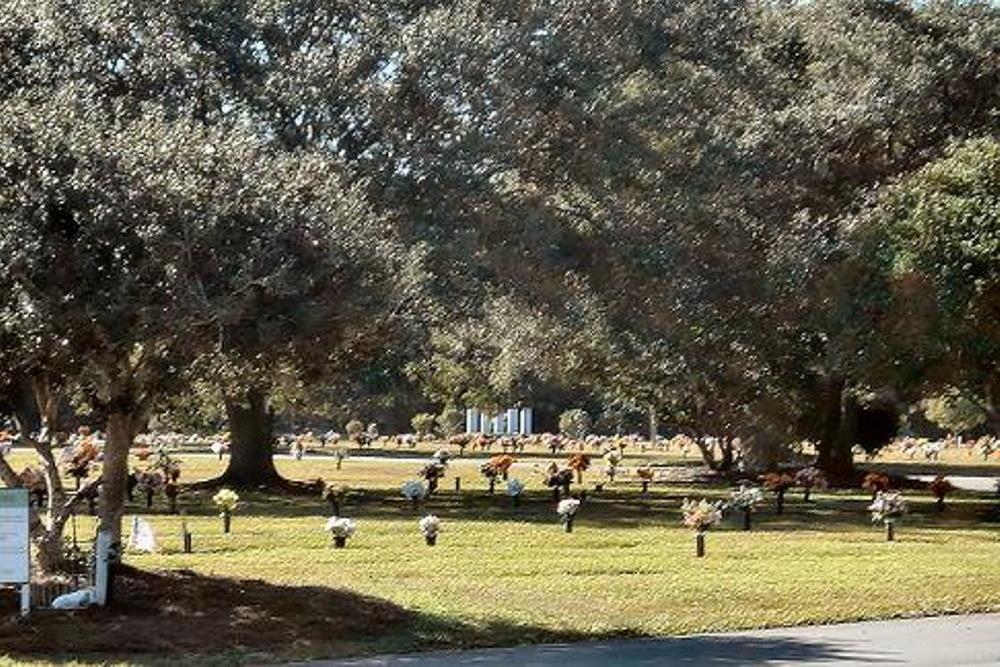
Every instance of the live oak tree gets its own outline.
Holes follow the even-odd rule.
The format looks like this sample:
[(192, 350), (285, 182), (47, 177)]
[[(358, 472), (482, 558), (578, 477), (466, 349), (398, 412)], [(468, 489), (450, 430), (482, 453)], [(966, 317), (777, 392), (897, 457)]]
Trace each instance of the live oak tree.
[(892, 312), (889, 330), (899, 342), (899, 362), (924, 391), (945, 392), (943, 399), (969, 402), (964, 411), (973, 413), (960, 421), (973, 425), (984, 417), (993, 433), (1000, 434), (1000, 236), (1000, 144), (993, 138), (981, 138), (955, 144), (944, 156), (896, 183), (878, 202), (870, 216), (874, 240), (892, 282)]
[[(366, 343), (352, 338), (380, 317), (354, 311), (378, 296), (379, 290), (365, 291), (376, 274), (360, 268), (362, 257), (392, 258), (377, 249), (392, 244), (327, 158), (303, 153), (293, 160), (271, 151), (251, 128), (207, 128), (196, 123), (169, 120), (161, 109), (149, 106), (137, 120), (116, 120), (90, 104), (91, 88), (66, 87), (50, 100), (13, 99), (3, 105), (2, 174), (0, 181), (1, 246), (4, 252), (3, 280), (14, 296), (9, 324), (17, 340), (68, 356), (72, 371), (65, 379), (106, 426), (107, 442), (103, 463), (100, 509), (103, 528), (119, 534), (129, 447), (160, 400), (183, 387), (189, 365), (210, 354), (260, 353), (250, 345), (235, 345), (252, 318), (250, 341), (260, 330), (273, 332), (274, 352), (291, 351), (286, 332), (299, 330), (316, 344), (331, 336), (362, 350)], [(267, 309), (294, 291), (297, 300), (287, 310)], [(367, 292), (350, 302), (346, 295)]]

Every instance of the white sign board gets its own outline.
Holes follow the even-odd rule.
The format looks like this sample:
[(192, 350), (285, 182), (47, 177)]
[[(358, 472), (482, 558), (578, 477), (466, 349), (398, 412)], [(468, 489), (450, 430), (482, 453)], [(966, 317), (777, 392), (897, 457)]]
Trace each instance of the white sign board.
[(0, 489), (0, 583), (13, 584), (23, 584), (30, 581), (29, 514), (29, 502), (28, 491), (24, 489)]

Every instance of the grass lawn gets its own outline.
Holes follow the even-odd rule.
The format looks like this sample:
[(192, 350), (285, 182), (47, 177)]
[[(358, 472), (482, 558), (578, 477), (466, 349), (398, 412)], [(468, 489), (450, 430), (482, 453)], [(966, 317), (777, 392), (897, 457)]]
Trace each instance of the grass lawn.
[[(125, 562), (143, 569), (166, 570), (188, 569), (206, 575), (263, 580), (272, 584), (339, 588), (386, 600), (413, 613), (412, 621), (389, 633), (333, 644), (304, 642), (288, 648), (281, 657), (323, 656), (333, 652), (405, 651), (445, 646), (478, 646), (616, 636), (643, 636), (880, 618), (903, 615), (1000, 610), (1000, 524), (995, 523), (996, 500), (989, 496), (958, 492), (940, 514), (925, 491), (910, 491), (911, 513), (897, 529), (897, 542), (887, 543), (864, 509), (869, 499), (860, 492), (819, 493), (808, 505), (790, 491), (782, 517), (762, 507), (749, 534), (728, 523), (708, 536), (707, 558), (695, 559), (693, 534), (680, 526), (679, 500), (686, 496), (722, 496), (725, 487), (654, 486), (647, 498), (627, 479), (587, 498), (570, 535), (558, 524), (550, 495), (527, 464), (513, 473), (528, 483), (529, 495), (516, 510), (498, 482), (498, 494), (490, 498), (474, 464), (454, 464), (438, 495), (415, 511), (397, 494), (400, 483), (414, 476), (420, 463), (381, 463), (357, 457), (348, 459), (339, 472), (332, 460), (278, 461), (280, 471), (290, 478), (342, 481), (355, 490), (341, 513), (359, 520), (359, 531), (345, 550), (333, 550), (323, 527), (329, 508), (318, 498), (244, 496), (229, 535), (223, 535), (208, 492), (183, 494), (181, 504), (194, 537), (195, 554), (180, 552), (180, 517), (168, 515), (162, 497), (151, 512), (133, 503), (125, 519), (136, 512), (150, 520), (162, 543), (159, 554), (129, 554)], [(184, 481), (212, 476), (225, 464), (206, 457), (184, 457)], [(417, 529), (417, 520), (430, 511), (445, 522), (437, 547), (426, 547)], [(92, 535), (92, 519), (80, 517), (80, 534)], [(454, 493), (454, 476), (463, 478), (463, 493)], [(584, 489), (597, 480), (597, 472), (589, 474)]]

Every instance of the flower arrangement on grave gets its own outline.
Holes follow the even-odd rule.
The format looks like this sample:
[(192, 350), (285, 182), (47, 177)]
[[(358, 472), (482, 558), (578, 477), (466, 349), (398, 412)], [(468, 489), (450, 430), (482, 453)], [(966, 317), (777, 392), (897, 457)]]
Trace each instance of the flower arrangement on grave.
[(180, 461), (172, 457), (162, 446), (156, 449), (156, 459), (150, 465), (150, 469), (157, 470), (162, 474), (165, 481), (177, 482), (182, 472)]
[(747, 531), (751, 530), (751, 516), (754, 508), (764, 502), (764, 492), (758, 487), (741, 484), (739, 488), (731, 492), (728, 506), (738, 510), (742, 513), (743, 521), (743, 530)]
[(762, 475), (760, 478), (765, 488), (775, 494), (776, 504), (776, 514), (783, 514), (784, 506), (784, 500), (786, 492), (795, 485), (795, 478), (791, 475), (785, 472), (773, 472)]
[(84, 437), (73, 447), (71, 457), (66, 466), (66, 470), (67, 474), (74, 478), (77, 490), (80, 488), (81, 481), (88, 476), (92, 465), (96, 462), (101, 452), (94, 443), (92, 438), (89, 435)]
[(681, 506), (683, 516), (682, 521), (683, 525), (695, 531), (696, 539), (696, 557), (703, 557), (705, 553), (705, 534), (707, 530), (721, 521), (722, 517), (722, 502), (710, 502), (704, 499), (696, 500), (684, 499)]
[(508, 480), (506, 487), (506, 494), (513, 499), (512, 500), (515, 507), (519, 506), (520, 499), (525, 489), (525, 483), (516, 478), (513, 478)]
[(210, 449), (218, 458), (221, 461), (224, 455), (229, 452), (229, 447), (228, 443), (220, 439), (215, 439), (210, 445)]
[(567, 498), (560, 501), (557, 507), (557, 513), (561, 521), (564, 525), (567, 533), (573, 532), (573, 524), (581, 504), (580, 500), (573, 498)]
[(567, 498), (570, 494), (570, 489), (574, 478), (574, 474), (572, 470), (568, 468), (561, 468), (553, 461), (544, 471), (545, 482), (548, 487), (553, 489), (553, 494), (554, 500), (558, 502), (560, 498), (560, 490)]
[(352, 419), (345, 424), (345, 432), (350, 439), (362, 446), (367, 442), (365, 435), (365, 429), (364, 425), (360, 420)]
[(220, 516), (223, 521), (223, 529), (224, 533), (229, 533), (231, 528), (231, 517), (237, 506), (239, 501), (239, 497), (237, 493), (229, 489), (222, 489), (213, 496), (213, 501), (220, 511)]
[(488, 492), (491, 496), (494, 494), (496, 481), (499, 475), (497, 470), (489, 460), (480, 466), (480, 472), (487, 481), (488, 483)]
[(721, 521), (722, 517), (722, 506), (720, 502), (711, 502), (705, 499), (696, 500), (684, 499), (681, 506), (683, 517), (682, 521), (683, 525), (700, 533), (704, 532)]
[(420, 501), (426, 497), (427, 493), (427, 489), (424, 483), (419, 480), (408, 480), (402, 485), (401, 490), (402, 495), (413, 504), (414, 509), (418, 507)]
[(176, 481), (168, 479), (163, 485), (164, 495), (168, 498), (169, 510), (171, 514), (177, 514), (177, 501), (180, 491), (180, 487)]
[(426, 481), (427, 485), (427, 494), (431, 495), (437, 490), (439, 481), (446, 474), (447, 468), (447, 464), (438, 462), (437, 460), (433, 460), (424, 465), (418, 473), (418, 476)]
[(440, 529), (441, 521), (436, 515), (427, 515), (419, 521), (419, 528), (428, 546), (435, 546)]
[(29, 465), (24, 468), (18, 475), (19, 481), (21, 487), (27, 489), (36, 507), (42, 508), (48, 495), (47, 484), (42, 473), (35, 468)]
[(936, 499), (937, 510), (940, 512), (944, 510), (945, 497), (955, 489), (954, 485), (941, 474), (938, 474), (929, 485), (929, 489)]
[(504, 480), (508, 479), (509, 472), (516, 459), (512, 456), (508, 454), (500, 454), (502, 455), (492, 456), (489, 462), (497, 471)]
[(458, 447), (459, 449), (460, 456), (464, 456), (465, 449), (468, 447), (473, 440), (473, 436), (470, 434), (457, 434), (450, 437), (448, 443)]
[(822, 470), (813, 466), (808, 466), (797, 471), (795, 477), (795, 485), (803, 489), (803, 501), (809, 502), (812, 489), (821, 490), (828, 487), (828, 482)]
[(567, 463), (567, 467), (576, 473), (576, 480), (578, 484), (583, 484), (583, 473), (591, 466), (591, 457), (584, 453), (577, 453), (570, 456)]
[(151, 508), (153, 504), (153, 500), (155, 493), (163, 487), (165, 483), (163, 475), (155, 470), (136, 471), (136, 489), (145, 496), (147, 508)]
[(675, 449), (680, 452), (683, 458), (687, 458), (696, 446), (694, 439), (687, 435), (683, 434), (679, 434), (667, 441), (665, 449), (668, 451)]
[(331, 484), (323, 485), (321, 495), (322, 499), (330, 504), (333, 515), (335, 516), (340, 514), (341, 506), (345, 499), (349, 491), (349, 487), (341, 483), (333, 483)]
[(604, 453), (603, 459), (605, 463), (605, 467), (604, 471), (609, 481), (614, 481), (619, 466), (622, 460), (622, 453), (617, 449), (610, 449)]
[(348, 453), (346, 449), (342, 448), (338, 448), (334, 451), (334, 455), (336, 463), (336, 470), (342, 470), (343, 461), (348, 457)]
[(872, 523), (884, 523), (886, 530), (886, 541), (893, 541), (895, 524), (900, 519), (908, 512), (908, 504), (899, 492), (878, 491), (875, 499), (868, 508), (871, 513)]
[(989, 436), (984, 436), (977, 441), (977, 448), (984, 461), (989, 460), (990, 456), (1000, 448), (1000, 439)]
[(636, 468), (635, 473), (636, 477), (640, 480), (643, 495), (644, 494), (648, 493), (649, 486), (654, 478), (654, 472), (651, 466), (646, 465)]
[(872, 501), (876, 499), (878, 493), (888, 491), (890, 487), (890, 479), (887, 475), (875, 472), (869, 472), (864, 478), (862, 482), (862, 487), (872, 493)]
[(352, 519), (333, 516), (326, 523), (325, 531), (329, 533), (333, 540), (335, 548), (345, 548), (348, 539), (356, 533), (357, 529), (357, 523)]

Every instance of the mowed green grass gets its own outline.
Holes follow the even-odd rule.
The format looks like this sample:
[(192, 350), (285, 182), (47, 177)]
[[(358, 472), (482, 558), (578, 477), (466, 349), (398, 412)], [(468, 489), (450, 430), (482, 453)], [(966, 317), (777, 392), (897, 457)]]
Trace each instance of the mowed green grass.
[[(897, 542), (886, 543), (882, 530), (869, 522), (866, 496), (859, 492), (822, 493), (807, 505), (790, 492), (782, 517), (766, 505), (755, 518), (754, 531), (747, 533), (728, 523), (708, 535), (707, 558), (695, 558), (693, 533), (680, 526), (679, 501), (686, 496), (723, 497), (725, 487), (655, 486), (647, 498), (627, 476), (598, 494), (590, 493), (570, 535), (559, 526), (551, 497), (529, 462), (512, 473), (528, 483), (529, 494), (516, 509), (498, 482), (496, 496), (490, 497), (474, 463), (453, 465), (438, 494), (415, 510), (398, 495), (399, 484), (414, 476), (421, 463), (380, 463), (358, 457), (347, 460), (339, 472), (332, 460), (278, 461), (279, 471), (291, 478), (342, 482), (354, 489), (341, 514), (358, 519), (359, 531), (345, 550), (333, 550), (323, 527), (330, 510), (318, 497), (270, 497), (246, 493), (234, 518), (232, 534), (224, 536), (208, 492), (186, 493), (180, 502), (186, 517), (167, 515), (162, 497), (151, 511), (133, 502), (125, 519), (137, 513), (151, 521), (162, 547), (156, 555), (128, 554), (127, 563), (151, 569), (185, 568), (206, 574), (267, 580), (276, 584), (333, 586), (389, 600), (418, 614), (414, 626), (394, 636), (365, 639), (365, 650), (410, 650), (444, 645), (471, 646), (592, 637), (672, 634), (880, 618), (904, 615), (1000, 610), (1000, 524), (994, 522), (996, 499), (986, 495), (958, 492), (941, 514), (925, 492), (909, 491), (912, 512), (897, 529)], [(221, 471), (225, 464), (206, 457), (184, 457), (184, 481), (209, 477)], [(426, 513), (435, 513), (445, 522), (437, 547), (426, 547), (416, 525)], [(180, 552), (180, 526), (183, 519), (194, 534), (195, 554)], [(80, 517), (80, 534), (92, 534), (92, 519)], [(582, 488), (591, 489), (599, 475), (592, 471)], [(454, 492), (454, 476), (462, 477), (463, 493)]]

